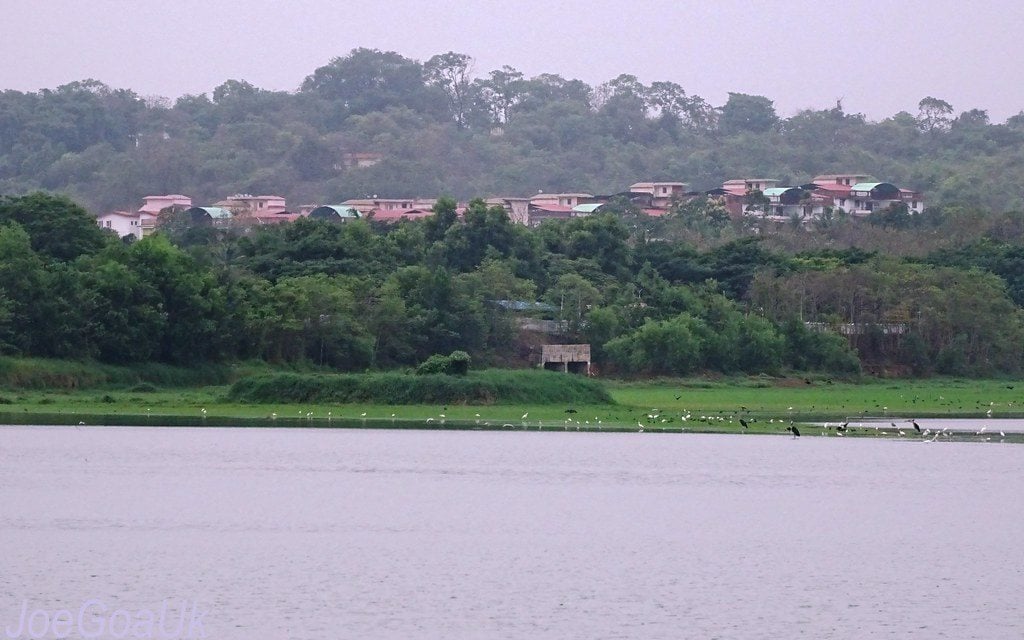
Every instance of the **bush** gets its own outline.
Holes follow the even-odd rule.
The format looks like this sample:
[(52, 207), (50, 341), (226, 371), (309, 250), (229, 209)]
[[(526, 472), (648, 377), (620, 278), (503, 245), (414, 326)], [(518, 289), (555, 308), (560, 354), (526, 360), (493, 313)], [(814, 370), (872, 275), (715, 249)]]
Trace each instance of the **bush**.
[(157, 385), (176, 387), (225, 384), (234, 378), (229, 366), (208, 364), (191, 367), (181, 367), (157, 363), (144, 363), (128, 366), (117, 366), (85, 361), (33, 358), (0, 357), (0, 387), (19, 389), (63, 389), (67, 390), (105, 387), (113, 385), (149, 385), (154, 392)]
[(458, 350), (453, 352), (448, 356), (443, 356), (439, 354), (432, 355), (416, 368), (416, 375), (436, 375), (440, 374), (449, 375), (467, 375), (471, 358), (467, 352)]
[(418, 366), (415, 371), (417, 375), (430, 375), (447, 374), (450, 366), (450, 361), (449, 357), (438, 354), (434, 354)]
[(322, 403), (429, 404), (554, 404), (558, 403), (597, 404), (612, 403), (611, 397), (599, 382), (579, 376), (539, 370), (488, 370), (471, 372), (466, 375), (382, 373), (358, 374), (310, 374), (280, 373), (251, 376), (237, 381), (227, 394), (232, 401), (259, 403)]

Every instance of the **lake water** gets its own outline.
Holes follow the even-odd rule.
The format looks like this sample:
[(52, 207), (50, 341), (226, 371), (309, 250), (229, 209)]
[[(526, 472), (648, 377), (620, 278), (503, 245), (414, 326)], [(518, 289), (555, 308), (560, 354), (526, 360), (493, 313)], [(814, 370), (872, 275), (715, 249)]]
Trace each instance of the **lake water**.
[(194, 603), (207, 637), (220, 639), (601, 638), (1021, 638), (1024, 634), (1024, 446), (1007, 444), (765, 436), (271, 429), (0, 427), (0, 630), (17, 627), (22, 609), (52, 618), (59, 609), (126, 609), (137, 621), (164, 601)]

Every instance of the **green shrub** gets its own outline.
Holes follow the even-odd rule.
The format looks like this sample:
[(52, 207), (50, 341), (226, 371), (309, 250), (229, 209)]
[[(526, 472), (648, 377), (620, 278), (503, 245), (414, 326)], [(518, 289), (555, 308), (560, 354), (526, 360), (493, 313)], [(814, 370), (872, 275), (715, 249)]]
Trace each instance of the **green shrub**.
[(437, 374), (454, 375), (467, 375), (471, 358), (467, 352), (458, 350), (452, 352), (449, 356), (443, 356), (439, 354), (432, 355), (425, 361), (416, 367), (415, 373), (419, 375), (433, 375)]
[(447, 374), (451, 364), (450, 358), (439, 354), (435, 354), (430, 356), (427, 360), (417, 366), (415, 371), (417, 375), (424, 375)]
[(94, 362), (36, 358), (0, 357), (0, 387), (16, 389), (63, 389), (67, 390), (93, 388), (115, 385), (135, 385), (147, 383), (153, 386), (157, 385), (177, 387), (225, 384), (234, 378), (230, 367), (223, 365), (202, 365), (194, 367), (180, 367), (156, 363), (144, 363), (128, 366), (107, 365)]
[(600, 383), (580, 376), (537, 370), (487, 370), (470, 372), (465, 375), (384, 373), (356, 374), (309, 374), (281, 373), (257, 375), (241, 379), (232, 385), (228, 395), (232, 401), (260, 403), (345, 403), (406, 404), (546, 404), (550, 403), (603, 404), (612, 402), (611, 397)]

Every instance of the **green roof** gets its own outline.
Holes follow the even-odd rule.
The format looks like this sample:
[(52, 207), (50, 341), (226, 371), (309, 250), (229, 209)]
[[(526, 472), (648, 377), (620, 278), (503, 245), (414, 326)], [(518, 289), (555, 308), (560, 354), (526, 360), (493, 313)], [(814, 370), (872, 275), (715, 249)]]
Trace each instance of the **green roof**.
[(323, 205), (311, 211), (311, 215), (319, 210), (330, 209), (340, 217), (347, 218), (359, 218), (360, 216), (359, 212), (354, 208), (346, 205)]
[(605, 203), (596, 203), (594, 204), (581, 204), (574, 207), (571, 211), (581, 213), (592, 213)]
[(851, 191), (870, 191), (882, 184), (887, 184), (882, 182), (871, 182), (873, 183), (861, 182), (863, 183), (858, 183), (851, 186)]
[(763, 190), (763, 195), (769, 197), (776, 196), (780, 196), (784, 193), (796, 187), (774, 187), (772, 188), (768, 188)]
[(219, 207), (207, 206), (205, 207), (195, 207), (192, 209), (198, 209), (203, 211), (213, 219), (228, 219), (232, 218), (232, 214), (230, 210)]

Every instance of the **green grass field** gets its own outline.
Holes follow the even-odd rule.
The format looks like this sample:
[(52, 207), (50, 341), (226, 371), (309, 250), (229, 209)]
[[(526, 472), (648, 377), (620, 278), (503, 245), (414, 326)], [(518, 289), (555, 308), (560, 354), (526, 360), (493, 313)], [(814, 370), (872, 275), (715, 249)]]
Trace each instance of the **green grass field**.
[(695, 380), (664, 380), (646, 383), (618, 384), (612, 387), (613, 398), (620, 404), (661, 409), (665, 411), (738, 412), (745, 408), (754, 415), (825, 419), (866, 416), (923, 417), (979, 417), (991, 410), (994, 417), (1024, 417), (1024, 382), (1009, 380), (971, 380), (949, 379), (909, 380), (872, 380), (856, 383), (830, 383), (824, 380), (785, 379), (777, 380), (748, 378), (719, 381)]
[(753, 431), (781, 432), (789, 422), (836, 421), (866, 417), (912, 418), (917, 417), (1024, 417), (1024, 384), (1006, 380), (960, 380), (944, 379), (850, 383), (794, 379), (736, 378), (719, 380), (694, 379), (641, 382), (605, 382), (616, 404), (570, 406), (561, 404), (456, 405), (307, 404), (303, 403), (252, 404), (229, 401), (227, 386), (145, 391), (119, 389), (64, 391), (26, 390), (0, 390), (0, 421), (13, 423), (204, 424), (382, 427), (499, 428), (506, 424), (517, 428), (610, 429), (685, 429), (695, 431), (740, 431), (739, 418), (744, 416)]

